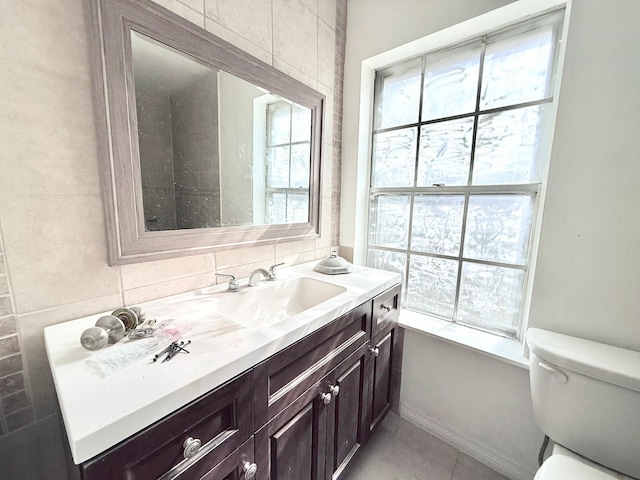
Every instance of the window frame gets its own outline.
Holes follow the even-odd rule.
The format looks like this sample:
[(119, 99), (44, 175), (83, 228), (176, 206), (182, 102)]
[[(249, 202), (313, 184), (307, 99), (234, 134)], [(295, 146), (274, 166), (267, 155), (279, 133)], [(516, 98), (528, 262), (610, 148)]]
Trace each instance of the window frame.
[[(566, 40), (571, 8), (571, 1), (548, 0), (521, 0), (505, 7), (500, 8), (365, 60), (361, 68), (361, 86), (360, 123), (358, 135), (357, 179), (357, 195), (355, 203), (354, 263), (366, 264), (369, 250), (369, 230), (371, 161), (374, 127), (373, 102), (375, 91), (375, 77), (376, 71), (387, 69), (427, 53), (460, 45), (486, 35), (494, 35), (502, 30), (554, 11), (564, 10), (564, 18), (559, 25), (559, 37)], [(553, 67), (556, 78), (549, 96), (554, 99), (549, 116), (549, 137), (542, 157), (546, 159), (541, 166), (540, 177), (543, 183), (528, 187), (537, 191), (533, 214), (532, 233), (529, 240), (530, 258), (525, 280), (522, 301), (523, 305), (517, 338), (520, 343), (528, 321), (531, 294), (543, 213), (550, 157), (566, 47), (563, 41), (559, 46)], [(427, 193), (443, 194), (445, 190)], [(405, 273), (408, 279), (408, 264)], [(442, 323), (452, 323), (443, 319)], [(457, 187), (444, 187), (452, 190)], [(416, 191), (416, 186), (409, 190)]]

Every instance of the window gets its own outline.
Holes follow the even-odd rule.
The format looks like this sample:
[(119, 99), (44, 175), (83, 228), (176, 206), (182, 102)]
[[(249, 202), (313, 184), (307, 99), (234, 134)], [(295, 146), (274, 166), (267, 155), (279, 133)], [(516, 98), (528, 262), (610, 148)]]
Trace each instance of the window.
[(311, 113), (309, 109), (281, 100), (267, 105), (266, 166), (266, 210), (265, 215), (267, 224), (278, 224), (304, 222), (308, 222), (309, 207), (310, 137)]
[(448, 48), (426, 53), (420, 57), (376, 72), (369, 197), (370, 203), (367, 248), (368, 265), (399, 272), (405, 279), (405, 307), (431, 316), (513, 338), (520, 336), (539, 199), (548, 161), (555, 74), (563, 13), (559, 11)]

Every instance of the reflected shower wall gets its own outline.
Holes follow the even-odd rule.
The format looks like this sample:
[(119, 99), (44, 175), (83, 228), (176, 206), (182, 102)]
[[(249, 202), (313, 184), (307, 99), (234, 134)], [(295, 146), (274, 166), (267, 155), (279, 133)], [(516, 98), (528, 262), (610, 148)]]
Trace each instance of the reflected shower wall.
[(218, 128), (217, 72), (213, 71), (178, 89), (167, 91), (166, 84), (158, 84), (136, 78), (136, 100), (139, 130), (140, 158), (146, 231), (215, 227), (220, 225), (220, 194)]
[(145, 214), (145, 227), (147, 231), (176, 229), (176, 219), (173, 152), (171, 125), (170, 102), (168, 95), (160, 91), (152, 85), (139, 82), (136, 86), (136, 97), (138, 124), (138, 132), (143, 199)]
[(171, 115), (174, 167), (176, 223), (178, 229), (193, 228), (207, 228), (220, 226), (220, 185), (218, 131), (218, 76), (216, 72), (211, 72), (171, 96)]

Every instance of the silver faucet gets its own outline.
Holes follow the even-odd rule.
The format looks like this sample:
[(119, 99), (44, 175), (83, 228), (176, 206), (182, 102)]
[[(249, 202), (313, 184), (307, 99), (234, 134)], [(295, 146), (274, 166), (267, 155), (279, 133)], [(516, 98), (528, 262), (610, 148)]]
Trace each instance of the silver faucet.
[(261, 277), (262, 277), (269, 280), (269, 273), (266, 269), (258, 268), (252, 272), (249, 278), (248, 284), (250, 287), (254, 287), (258, 285), (259, 285)]
[(229, 278), (227, 292), (238, 292), (240, 289), (239, 283), (237, 281), (235, 276), (231, 274), (215, 273), (215, 276), (218, 277), (220, 276)]
[(258, 286), (262, 277), (269, 281), (275, 280), (277, 277), (276, 273), (275, 268), (279, 266), (284, 265), (284, 262), (270, 266), (268, 271), (264, 269), (260, 268), (257, 269), (252, 272), (249, 278), (248, 285), (252, 287)]

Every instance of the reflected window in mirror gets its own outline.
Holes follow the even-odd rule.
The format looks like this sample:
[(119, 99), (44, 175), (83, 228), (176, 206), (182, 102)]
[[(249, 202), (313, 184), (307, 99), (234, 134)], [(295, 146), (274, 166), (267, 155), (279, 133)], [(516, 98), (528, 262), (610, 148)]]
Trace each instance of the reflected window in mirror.
[(268, 224), (305, 222), (308, 218), (309, 200), (310, 122), (311, 113), (308, 109), (284, 100), (267, 104), (267, 130), (266, 163), (267, 167), (266, 182), (266, 220)]

